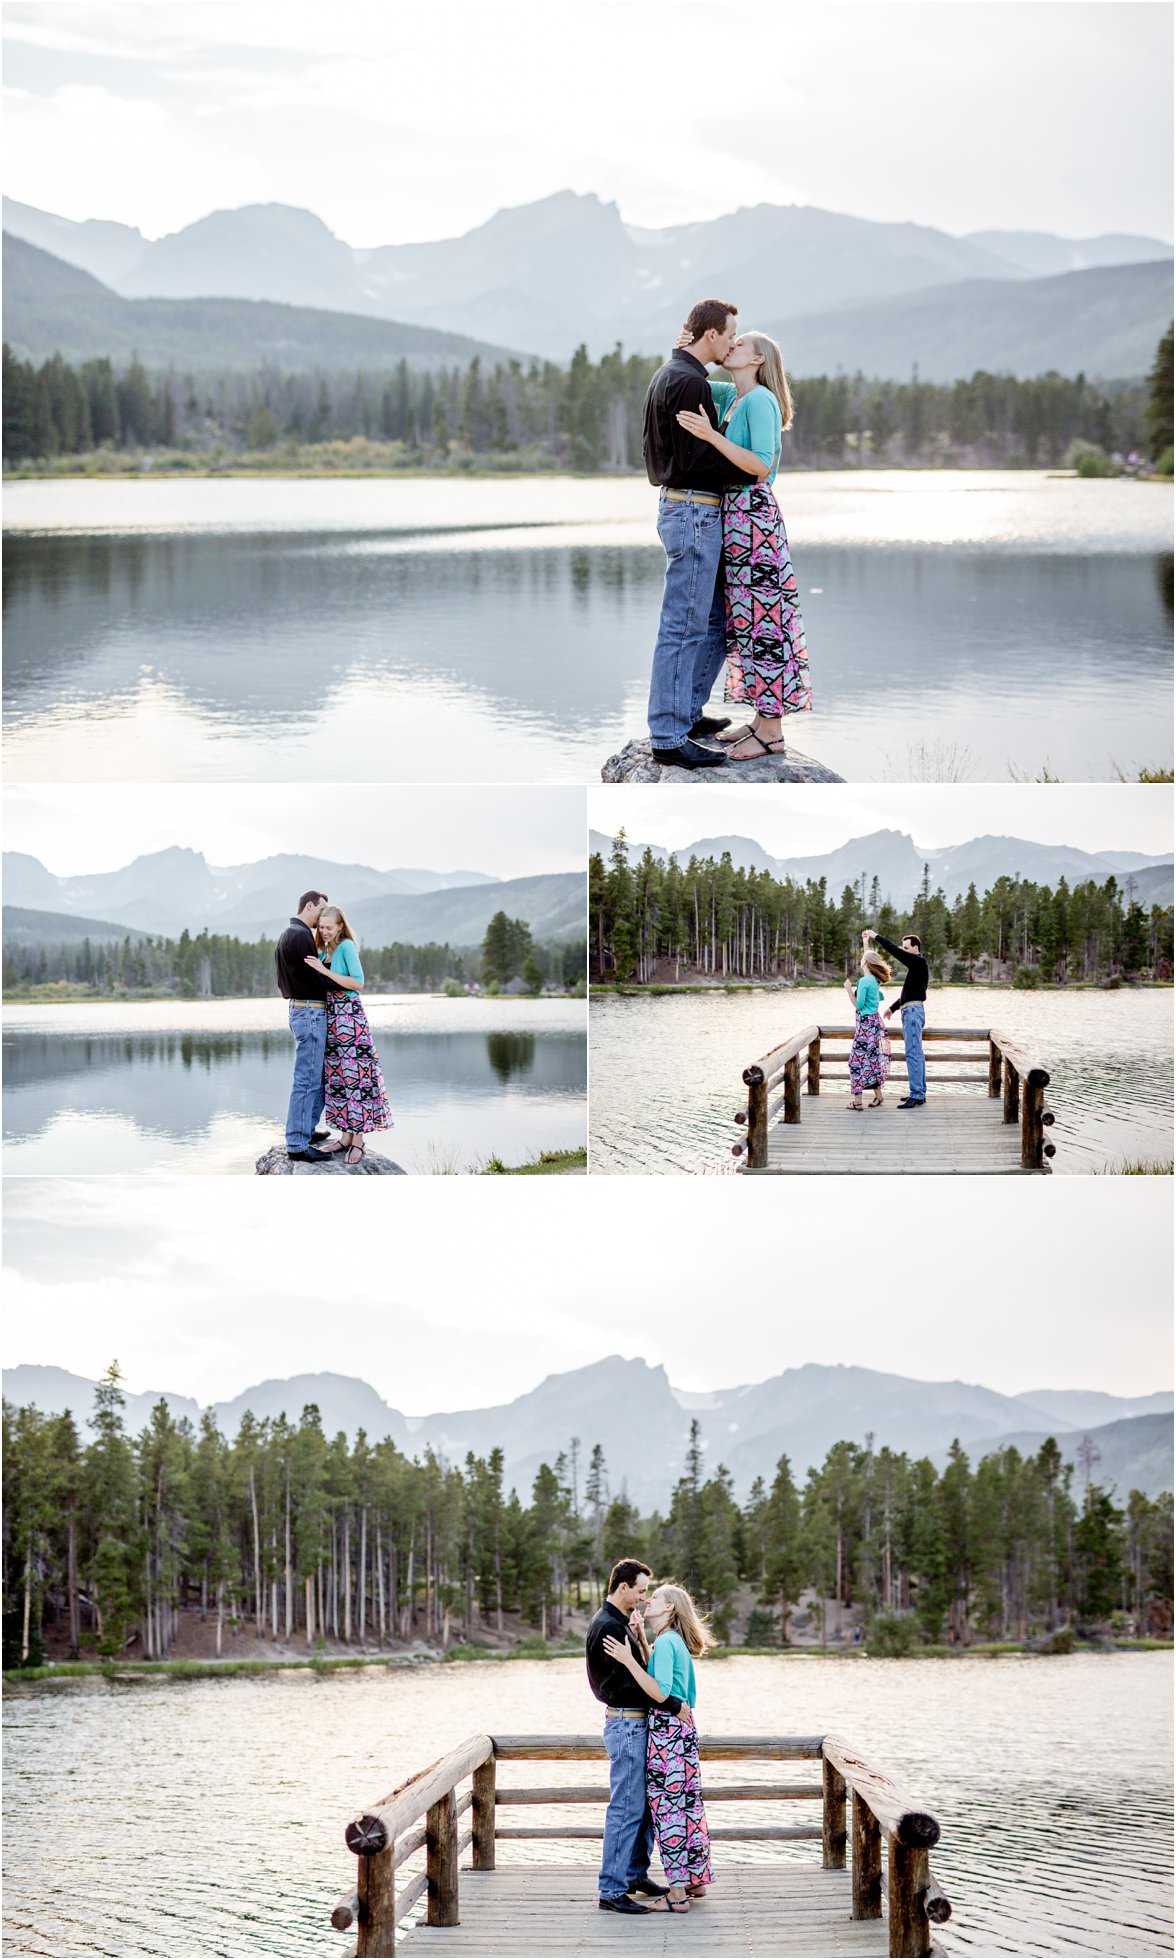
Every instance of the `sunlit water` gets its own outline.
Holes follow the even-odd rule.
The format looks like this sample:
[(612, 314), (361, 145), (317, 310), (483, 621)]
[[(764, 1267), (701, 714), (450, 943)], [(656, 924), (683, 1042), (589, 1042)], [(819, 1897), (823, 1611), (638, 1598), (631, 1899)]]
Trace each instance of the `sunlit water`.
[[(5, 762), (11, 781), (234, 780), (597, 781), (603, 760), (643, 726), (663, 572), (651, 487), (627, 480), (55, 482), (9, 484), (5, 497)], [(812, 663), (815, 713), (798, 719), (793, 742), (851, 781), (1060, 775), (1081, 781), (1171, 764), (1172, 496), (1157, 484), (1054, 479), (1036, 471), (785, 474), (777, 488), (792, 540)]]
[[(599, 1732), (579, 1659), (214, 1680), (113, 1684), (92, 1680), (20, 1686), (6, 1695), (5, 1908), (7, 1950), (52, 1955), (353, 1953), (355, 1940), (331, 1933), (328, 1913), (356, 1869), (342, 1842), (346, 1819), (471, 1733), (542, 1734)], [(702, 1665), (698, 1719), (703, 1732), (805, 1734), (839, 1731), (903, 1782), (943, 1824), (933, 1866), (955, 1912), (936, 1937), (952, 1953), (1147, 1955), (1171, 1951), (1171, 1657), (1162, 1654), (894, 1662), (748, 1658)], [(498, 1860), (582, 1864), (585, 1914), (594, 1913), (596, 1844), (504, 1844)], [(726, 1864), (819, 1863), (820, 1844), (717, 1844), (717, 1883)], [(513, 1765), (501, 1772), (504, 1782), (600, 1781), (595, 1765)], [(722, 1823), (764, 1821), (764, 1806), (725, 1804)], [(745, 1765), (713, 1765), (707, 1780), (747, 1780)], [(818, 1821), (818, 1807), (795, 1803), (787, 1821)], [(524, 1814), (534, 1824), (568, 1821), (536, 1807)], [(618, 1932), (618, 1956), (634, 1944)]]
[[(844, 1026), (852, 1019), (848, 999), (839, 989), (809, 989), (593, 998), (590, 1013), (592, 1062), (591, 1163), (593, 1172), (724, 1172), (735, 1169), (730, 1146), (740, 1135), (731, 1118), (743, 1100), (742, 1069), (808, 1023)], [(998, 1029), (1022, 1042), (1051, 1073), (1046, 1102), (1056, 1112), (1054, 1173), (1096, 1172), (1129, 1161), (1173, 1161), (1172, 992), (1163, 989), (1034, 993), (976, 986), (932, 988), (927, 1026)], [(934, 1086), (936, 1043), (930, 1043), (929, 1095), (985, 1095), (986, 1074), (977, 1066), (978, 1087)], [(891, 1108), (873, 1120), (906, 1121), (893, 1106), (906, 1087), (895, 1082), (889, 1091)], [(833, 1080), (822, 1084), (822, 1097), (838, 1090)], [(943, 1072), (972, 1074), (971, 1066)]]
[[(294, 1052), (281, 1000), (9, 1007), (4, 1014), (4, 1166), (21, 1173), (168, 1170), (251, 1173), (258, 1154), (282, 1140)], [(369, 1137), (369, 1148), (413, 1172), (472, 1169), (493, 1153), (511, 1165), (540, 1150), (583, 1147), (586, 1129), (586, 1008), (573, 1000), (507, 1001), (376, 995), (365, 999), (395, 1121), (393, 1130)]]

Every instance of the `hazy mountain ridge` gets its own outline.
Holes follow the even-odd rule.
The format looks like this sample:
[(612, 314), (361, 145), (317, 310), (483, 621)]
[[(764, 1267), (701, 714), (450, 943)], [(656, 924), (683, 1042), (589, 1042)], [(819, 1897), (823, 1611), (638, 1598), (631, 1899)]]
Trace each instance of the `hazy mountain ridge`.
[[(194, 933), (207, 929), (250, 940), (281, 931), (303, 890), (317, 886), (343, 905), (355, 930), (372, 943), (445, 941), (465, 945), (480, 942), (490, 918), (499, 908), (528, 919), (536, 938), (573, 938), (584, 931), (585, 882), (580, 872), (542, 874), (503, 880), (481, 872), (343, 865), (300, 854), (285, 854), (234, 867), (212, 867), (201, 853), (178, 846), (141, 856), (115, 871), (60, 878), (27, 853), (4, 854), (5, 908), (23, 911), (18, 926), (27, 940), (35, 931), (34, 914), (80, 914), (153, 935), (177, 936), (185, 928)], [(48, 924), (40, 937), (53, 944)]]
[[(1103, 1454), (1102, 1481), (1113, 1482), (1121, 1499), (1134, 1486), (1153, 1496), (1171, 1487), (1171, 1393), (1129, 1398), (1082, 1390), (1008, 1396), (975, 1383), (918, 1381), (862, 1368), (807, 1363), (764, 1382), (693, 1398), (709, 1465), (727, 1464), (742, 1499), (758, 1475), (770, 1481), (781, 1453), (789, 1454), (798, 1481), (839, 1441), (847, 1438), (941, 1460), (957, 1437), (972, 1458), (1013, 1441), (1025, 1451), (1053, 1434), (1067, 1459), (1087, 1432)], [(219, 1426), (231, 1437), (247, 1408), (258, 1418), (298, 1418), (307, 1403), (317, 1403), (327, 1435), (364, 1429), (372, 1443), (388, 1435), (410, 1456), (431, 1448), (455, 1463), (499, 1445), (505, 1450), (507, 1483), (528, 1494), (541, 1461), (550, 1462), (579, 1435), (583, 1464), (596, 1441), (604, 1448), (614, 1494), (623, 1487), (643, 1509), (664, 1506), (682, 1468), (691, 1417), (662, 1367), (613, 1355), (581, 1369), (547, 1377), (533, 1389), (500, 1406), (406, 1417), (363, 1381), (327, 1372), (259, 1383), (213, 1408)], [(94, 1384), (64, 1370), (23, 1365), (5, 1374), (5, 1395), (53, 1414), (68, 1406), (84, 1421)], [(158, 1392), (127, 1397), (127, 1428), (137, 1434), (146, 1424)], [(174, 1417), (199, 1422), (199, 1408), (191, 1397), (163, 1392)]]
[[(616, 206), (596, 196), (565, 191), (496, 214), (459, 237), (358, 250), (346, 245), (309, 211), (277, 203), (217, 211), (163, 238), (149, 242), (131, 227), (94, 221), (79, 224), (5, 200), (5, 230), (102, 281), (128, 304), (214, 303), (217, 297), (348, 316), (356, 334), (365, 316), (486, 339), (565, 361), (583, 340), (595, 357), (622, 340), (627, 349), (651, 353), (670, 346), (690, 304), (702, 291), (731, 293), (746, 323), (783, 323), (790, 366), (799, 374), (848, 369), (905, 380), (915, 358), (926, 378), (952, 378), (977, 366), (1036, 373), (1050, 367), (1119, 376), (1145, 373), (1168, 317), (1154, 325), (1170, 246), (1163, 240), (1114, 235), (1075, 241), (1037, 233), (987, 232), (959, 238), (930, 226), (869, 220), (807, 206), (761, 204), (698, 223), (656, 229), (627, 226)], [(1001, 289), (1035, 285), (1041, 290), (1011, 302)], [(174, 327), (174, 316), (154, 314), (153, 331)], [(1159, 279), (1141, 276), (1158, 264)]]
[[(932, 891), (942, 887), (949, 901), (964, 897), (971, 882), (981, 894), (1003, 875), (1055, 886), (1062, 876), (1071, 884), (1114, 876), (1121, 888), (1133, 877), (1139, 901), (1145, 905), (1173, 903), (1172, 853), (1149, 857), (1145, 854), (1120, 851), (1098, 853), (1022, 839), (986, 836), (935, 849), (919, 847), (908, 832), (882, 830), (849, 841), (826, 853), (785, 858), (775, 857), (756, 841), (733, 834), (703, 838), (672, 852), (660, 845), (648, 846), (663, 864), (672, 855), (683, 869), (692, 857), (720, 859), (729, 850), (734, 865), (802, 883), (826, 877), (829, 893), (836, 900), (845, 886), (878, 878), (882, 900), (901, 907), (912, 902), (920, 889), (924, 864), (929, 867)], [(592, 829), (588, 848), (609, 859), (613, 840)], [(629, 863), (636, 864), (646, 848), (644, 842), (629, 842)]]
[(123, 365), (136, 353), (151, 370), (175, 365), (196, 373), (222, 369), (252, 371), (268, 363), (284, 371), (387, 371), (403, 358), (413, 369), (466, 366), (475, 355), (492, 364), (515, 357), (512, 349), (428, 325), (354, 316), (323, 303), (316, 308), (240, 298), (127, 299), (87, 272), (6, 231), (3, 240), (3, 336), (19, 357), (39, 363), (57, 352), (72, 364), (105, 356)]

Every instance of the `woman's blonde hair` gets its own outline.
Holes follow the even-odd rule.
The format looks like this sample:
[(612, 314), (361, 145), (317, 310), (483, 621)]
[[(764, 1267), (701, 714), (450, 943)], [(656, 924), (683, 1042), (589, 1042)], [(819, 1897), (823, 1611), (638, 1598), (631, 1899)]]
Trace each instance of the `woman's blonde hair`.
[(672, 1609), (666, 1628), (678, 1631), (692, 1657), (698, 1658), (709, 1648), (717, 1644), (706, 1617), (700, 1612), (690, 1594), (674, 1581), (660, 1581), (654, 1591), (665, 1595)]
[(334, 905), (326, 905), (320, 915), (316, 932), (316, 939), (320, 949), (325, 949), (328, 943), (323, 927), (323, 923), (329, 916), (338, 920), (340, 929), (339, 940), (350, 939), (357, 945), (356, 936), (352, 930), (341, 907)]
[(757, 373), (757, 380), (774, 395), (781, 409), (783, 430), (788, 430), (793, 423), (794, 406), (780, 348), (774, 339), (759, 331), (748, 331), (740, 337), (750, 342), (763, 359)]
[(882, 984), (888, 984), (891, 979), (891, 968), (884, 958), (874, 952), (867, 952), (863, 957), (863, 963), (867, 970), (871, 974)]

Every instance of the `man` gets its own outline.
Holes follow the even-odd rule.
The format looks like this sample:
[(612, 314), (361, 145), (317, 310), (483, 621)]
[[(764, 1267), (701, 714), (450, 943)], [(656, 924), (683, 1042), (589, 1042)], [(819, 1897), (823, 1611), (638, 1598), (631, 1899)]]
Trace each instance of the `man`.
[(603, 1644), (608, 1634), (628, 1643), (644, 1667), (649, 1662), (641, 1622), (641, 1604), (649, 1588), (651, 1569), (638, 1559), (624, 1559), (613, 1566), (606, 1600), (590, 1624), (586, 1638), (586, 1666), (592, 1694), (606, 1706), (604, 1741), (610, 1760), (610, 1792), (599, 1881), (599, 1909), (632, 1914), (649, 1912), (638, 1896), (662, 1898), (670, 1889), (648, 1878), (655, 1834), (646, 1796), (647, 1717), (650, 1708), (659, 1705), (676, 1716), (683, 1705), (674, 1695), (655, 1705), (622, 1663), (609, 1658)]
[(668, 559), (647, 711), (653, 757), (659, 764), (690, 769), (726, 765), (726, 755), (703, 739), (729, 726), (729, 718), (708, 717), (703, 711), (726, 657), (725, 595), (722, 565), (722, 491), (731, 485), (754, 481), (677, 422), (681, 410), (701, 411), (717, 429), (718, 415), (707, 379), (707, 363), (721, 363), (729, 351), (737, 330), (737, 309), (727, 301), (710, 299), (695, 304), (686, 323), (690, 344), (676, 349), (652, 379), (644, 404), (643, 451), (649, 481), (661, 487), (657, 529)]
[(279, 990), (289, 1003), (289, 1024), (296, 1043), (292, 1086), (286, 1122), (287, 1160), (302, 1162), (330, 1162), (330, 1154), (314, 1147), (330, 1134), (316, 1127), (325, 1105), (324, 1065), (327, 1025), (326, 1001), (331, 990), (340, 991), (330, 978), (305, 964), (306, 958), (318, 953), (313, 930), (328, 902), (327, 895), (310, 890), (301, 897), (297, 912), (275, 946), (275, 966)]
[(901, 1014), (908, 1079), (908, 1093), (896, 1106), (901, 1110), (924, 1107), (926, 1099), (926, 1077), (923, 1035), (929, 980), (929, 965), (921, 950), (921, 940), (917, 934), (905, 934), (900, 946), (871, 930), (866, 937), (904, 965), (906, 969), (902, 990), (897, 1000), (883, 1010), (883, 1018), (888, 1022), (896, 1006)]

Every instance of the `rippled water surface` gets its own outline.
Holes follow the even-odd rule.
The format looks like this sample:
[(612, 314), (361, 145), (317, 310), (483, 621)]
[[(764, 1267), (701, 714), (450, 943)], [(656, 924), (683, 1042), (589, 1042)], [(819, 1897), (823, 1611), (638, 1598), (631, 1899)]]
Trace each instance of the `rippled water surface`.
[[(283, 1138), (294, 1051), (281, 1000), (10, 1007), (4, 1014), (4, 1168), (25, 1173), (160, 1170), (251, 1173), (257, 1155)], [(393, 1112), (394, 1129), (369, 1139), (369, 1149), (391, 1157), (409, 1172), (470, 1168), (494, 1153), (508, 1164), (525, 1161), (536, 1150), (583, 1147), (586, 1130), (586, 1010), (582, 1002), (463, 1000), (377, 995), (365, 998)]]
[[(849, 1003), (841, 990), (807, 989), (753, 992), (593, 998), (590, 1012), (592, 1057), (591, 1160), (593, 1172), (729, 1171), (735, 1167), (729, 1148), (740, 1135), (731, 1118), (743, 1099), (742, 1069), (807, 1024), (845, 1025)], [(975, 986), (933, 989), (928, 1027), (997, 1028), (1021, 1041), (1051, 1073), (1047, 1104), (1056, 1112), (1054, 1173), (1096, 1172), (1131, 1161), (1173, 1161), (1172, 993), (1164, 989), (1033, 993)], [(970, 1086), (933, 1088), (935, 1043), (929, 1043), (931, 1094), (986, 1094)], [(906, 1121), (892, 1106), (906, 1087), (891, 1084), (891, 1109), (871, 1120)], [(822, 1086), (822, 1097), (838, 1088), (833, 1081)]]
[[(600, 1727), (578, 1660), (234, 1679), (110, 1684), (97, 1680), (28, 1685), (6, 1695), (4, 1900), (8, 1951), (53, 1954), (342, 1954), (355, 1946), (329, 1929), (329, 1911), (355, 1872), (341, 1835), (347, 1818), (470, 1733), (587, 1733)], [(1171, 1657), (1159, 1654), (896, 1662), (748, 1658), (706, 1664), (700, 1674), (699, 1726), (712, 1732), (806, 1734), (838, 1730), (891, 1771), (939, 1817), (944, 1831), (933, 1864), (955, 1912), (939, 1939), (951, 1952), (1141, 1955), (1171, 1951)], [(585, 1912), (594, 1911), (596, 1845), (509, 1844), (498, 1859), (583, 1864)], [(719, 1884), (724, 1862), (819, 1861), (819, 1844), (716, 1846)], [(595, 1768), (551, 1765), (503, 1768), (503, 1781), (600, 1780)], [(752, 1822), (752, 1806), (723, 1805), (723, 1823)], [(713, 1765), (710, 1781), (746, 1779), (739, 1765)]]
[[(597, 781), (602, 760), (643, 727), (663, 568), (652, 490), (642, 481), (503, 481), (14, 483), (6, 487), (4, 743), (9, 780), (291, 780), (305, 776), (412, 782), (470, 775), (486, 781)], [(1050, 772), (1080, 781), (1171, 763), (1171, 493), (1156, 484), (1060, 480), (1039, 472), (787, 474), (778, 485), (800, 581), (816, 698), (794, 741), (851, 781), (961, 775), (979, 781)]]

